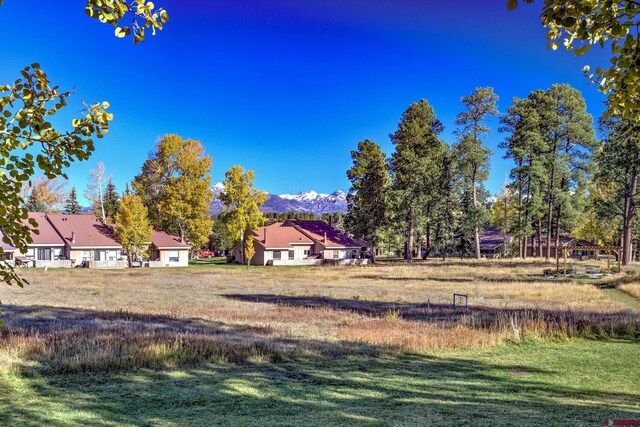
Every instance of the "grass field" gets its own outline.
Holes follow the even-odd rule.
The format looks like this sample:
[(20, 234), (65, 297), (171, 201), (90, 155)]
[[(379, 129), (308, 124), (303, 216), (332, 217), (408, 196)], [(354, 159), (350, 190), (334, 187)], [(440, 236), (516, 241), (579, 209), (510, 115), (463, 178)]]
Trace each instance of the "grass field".
[[(0, 424), (98, 425), (145, 424), (247, 424), (330, 425), (348, 423), (371, 425), (468, 424), (482, 425), (549, 424), (601, 425), (604, 419), (640, 419), (640, 372), (635, 365), (640, 356), (640, 300), (634, 275), (612, 276), (597, 281), (544, 278), (541, 273), (549, 264), (529, 261), (430, 261), (407, 265), (389, 262), (373, 267), (252, 268), (223, 265), (216, 259), (182, 269), (105, 271), (73, 270), (23, 271), (31, 284), (23, 289), (0, 287), (5, 326), (0, 333)], [(450, 307), (453, 292), (468, 294), (470, 309)]]

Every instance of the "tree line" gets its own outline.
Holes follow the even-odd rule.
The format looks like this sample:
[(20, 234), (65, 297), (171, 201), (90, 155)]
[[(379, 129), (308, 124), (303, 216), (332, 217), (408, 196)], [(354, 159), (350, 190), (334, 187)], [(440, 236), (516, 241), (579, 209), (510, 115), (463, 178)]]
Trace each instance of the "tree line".
[[(504, 114), (499, 113), (497, 105), (498, 98), (491, 87), (478, 88), (461, 100), (463, 108), (456, 118), (455, 142), (449, 144), (440, 137), (444, 127), (430, 104), (424, 99), (410, 105), (402, 115), (396, 131), (389, 136), (396, 150), (388, 158), (375, 142), (363, 140), (351, 154), (353, 165), (346, 173), (351, 183), (345, 226), (354, 236), (367, 240), (375, 247), (397, 250), (398, 243), (407, 262), (417, 255), (424, 257), (436, 254), (445, 258), (453, 253), (481, 258), (479, 233), (488, 225), (498, 225), (515, 236), (515, 255), (525, 258), (529, 255), (548, 258), (552, 256), (552, 246), (559, 246), (561, 237), (570, 234), (600, 244), (623, 246), (623, 263), (631, 262), (634, 242), (640, 243), (640, 227), (635, 227), (638, 169), (640, 162), (637, 126), (620, 116), (608, 114), (598, 122), (604, 138), (597, 141), (593, 117), (588, 113), (582, 93), (566, 84), (556, 84), (546, 90), (535, 90), (523, 99), (515, 98)], [(489, 174), (491, 152), (484, 140), (490, 131), (487, 122), (492, 117), (498, 117), (498, 131), (505, 136), (499, 146), (514, 163), (501, 194), (491, 197), (484, 186)]]

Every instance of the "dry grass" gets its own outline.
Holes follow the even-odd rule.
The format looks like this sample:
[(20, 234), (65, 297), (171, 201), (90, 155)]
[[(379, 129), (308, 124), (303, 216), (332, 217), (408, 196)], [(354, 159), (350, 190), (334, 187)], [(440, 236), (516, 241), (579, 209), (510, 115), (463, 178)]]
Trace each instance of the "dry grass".
[[(438, 349), (488, 346), (535, 337), (639, 338), (640, 316), (611, 301), (596, 286), (567, 280), (549, 280), (540, 276), (546, 264), (538, 262), (521, 263), (452, 261), (446, 263), (430, 261), (413, 265), (384, 265), (372, 267), (244, 268), (191, 267), (187, 269), (106, 271), (72, 270), (23, 272), (31, 284), (23, 289), (0, 287), (7, 325), (0, 335), (0, 366), (26, 364), (61, 372), (165, 367), (217, 363), (258, 363), (314, 357), (338, 358), (356, 354), (374, 355), (381, 351), (429, 352)], [(450, 309), (453, 292), (469, 294), (470, 310)]]
[(619, 288), (624, 291), (637, 297), (640, 298), (640, 283), (635, 283), (631, 284), (625, 284), (620, 286)]

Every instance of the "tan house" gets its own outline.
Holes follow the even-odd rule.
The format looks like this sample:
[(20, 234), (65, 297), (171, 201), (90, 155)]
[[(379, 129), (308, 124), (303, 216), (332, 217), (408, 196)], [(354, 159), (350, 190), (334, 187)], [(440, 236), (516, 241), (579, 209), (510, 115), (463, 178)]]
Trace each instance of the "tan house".
[(28, 219), (22, 222), (31, 228), (33, 227), (28, 220), (36, 220), (38, 233), (39, 234), (31, 233), (32, 242), (28, 244), (26, 252), (14, 249), (14, 260), (16, 265), (20, 265), (38, 267), (72, 267), (71, 262), (65, 249), (65, 242), (47, 219), (47, 215), (43, 213), (28, 213)]
[(66, 255), (72, 262), (74, 266), (81, 266), (93, 268), (123, 268), (127, 265), (126, 260), (122, 253), (122, 247), (116, 240), (113, 227), (107, 224), (102, 224), (94, 215), (82, 215), (48, 214), (47, 219), (62, 238), (66, 248)]
[[(363, 242), (356, 241), (323, 221), (313, 221), (289, 220), (285, 222), (274, 223), (268, 226), (258, 228), (252, 232), (254, 241), (255, 254), (250, 263), (254, 265), (309, 265), (327, 263), (334, 263), (347, 264), (354, 263), (363, 264), (367, 263), (369, 259), (362, 258)], [(234, 250), (234, 260), (239, 263), (243, 262), (242, 245), (238, 245)]]
[(182, 241), (179, 237), (168, 234), (158, 229), (154, 229), (151, 239), (151, 244), (149, 248), (149, 267), (184, 267), (188, 266), (190, 245)]

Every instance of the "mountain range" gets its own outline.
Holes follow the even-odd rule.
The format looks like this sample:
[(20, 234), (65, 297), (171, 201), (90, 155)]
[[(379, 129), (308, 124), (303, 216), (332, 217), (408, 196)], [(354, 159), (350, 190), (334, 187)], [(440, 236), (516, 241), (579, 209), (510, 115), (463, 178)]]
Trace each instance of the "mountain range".
[[(308, 213), (316, 214), (340, 212), (346, 213), (347, 209), (346, 193), (342, 191), (338, 190), (330, 194), (317, 193), (316, 191), (311, 190), (294, 194), (268, 194), (268, 198), (264, 205), (260, 208), (263, 213), (285, 213), (289, 212)], [(211, 203), (209, 213), (216, 215), (222, 212), (223, 204), (218, 197), (223, 188), (222, 183), (217, 183), (211, 189), (215, 197)]]

